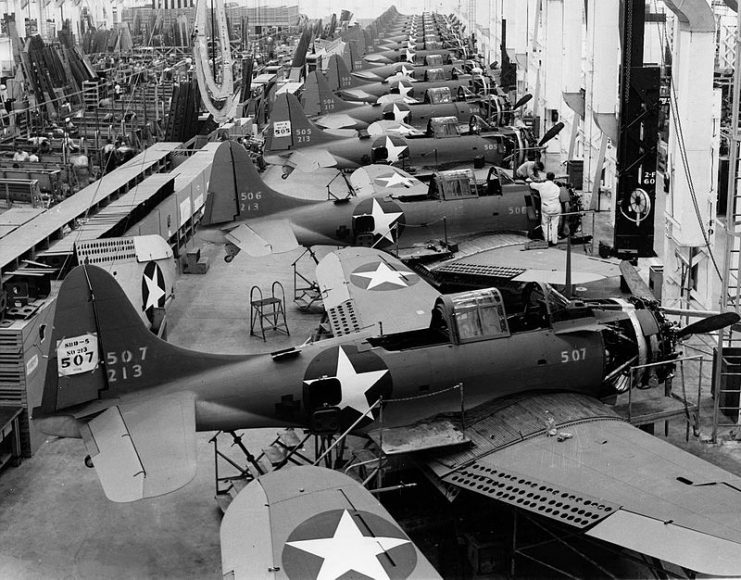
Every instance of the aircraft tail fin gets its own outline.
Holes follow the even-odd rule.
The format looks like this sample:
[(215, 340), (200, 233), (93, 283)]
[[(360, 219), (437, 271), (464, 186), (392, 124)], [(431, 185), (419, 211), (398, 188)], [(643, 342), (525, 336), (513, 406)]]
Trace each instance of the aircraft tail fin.
[(324, 115), (331, 114), (356, 108), (357, 105), (351, 103), (340, 98), (332, 92), (326, 79), (318, 69), (309, 74), (306, 81), (304, 95), (304, 108), (307, 114), (319, 114)]
[(361, 83), (356, 83), (354, 78), (351, 74), (344, 60), (340, 58), (336, 55), (332, 55), (328, 62), (327, 73), (327, 77), (330, 90), (335, 91), (352, 87), (360, 84)]
[(291, 65), (291, 68), (303, 68), (306, 63), (306, 56), (313, 33), (312, 28), (306, 28), (303, 33), (296, 48)]
[(316, 202), (285, 195), (269, 187), (258, 173), (246, 149), (239, 143), (232, 141), (226, 141), (219, 146), (214, 157), (204, 215), (200, 225), (206, 227), (237, 221), (267, 216), (283, 211), (311, 204)]
[(298, 149), (324, 143), (328, 143), (343, 138), (326, 133), (309, 120), (303, 108), (295, 95), (288, 93), (283, 93), (276, 96), (272, 114), (272, 126), (268, 129), (265, 147), (266, 152), (275, 152)]
[[(243, 357), (195, 352), (172, 345), (150, 332), (120, 285), (112, 275), (97, 266), (81, 265), (71, 271), (61, 285), (58, 294), (45, 384), (40, 407), (34, 410), (34, 418), (44, 418), (72, 408), (78, 409), (86, 403), (99, 404), (101, 409), (106, 407), (105, 400), (115, 399), (127, 393), (153, 388), (202, 371), (231, 363)], [(142, 290), (155, 298), (160, 287), (157, 279), (149, 282), (142, 280)]]

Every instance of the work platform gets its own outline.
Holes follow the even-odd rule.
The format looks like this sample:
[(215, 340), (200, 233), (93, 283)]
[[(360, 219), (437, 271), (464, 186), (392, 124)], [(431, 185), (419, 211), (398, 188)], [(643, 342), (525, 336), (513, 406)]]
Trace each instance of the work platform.
[(63, 238), (65, 234), (77, 227), (78, 220), (82, 220), (133, 188), (147, 176), (161, 171), (168, 165), (170, 154), (182, 144), (173, 142), (155, 144), (115, 170), (42, 214), (35, 217), (32, 221), (11, 231), (1, 238), (0, 249), (0, 270), (5, 278), (8, 273), (21, 267), (24, 259), (34, 260), (38, 252), (47, 249), (52, 242)]

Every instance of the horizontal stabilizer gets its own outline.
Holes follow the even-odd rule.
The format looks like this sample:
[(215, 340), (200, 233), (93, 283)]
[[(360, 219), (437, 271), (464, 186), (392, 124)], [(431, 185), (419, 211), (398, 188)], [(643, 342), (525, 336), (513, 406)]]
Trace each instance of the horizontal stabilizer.
[(363, 80), (366, 82), (379, 82), (383, 81), (385, 77), (383, 77), (375, 73), (374, 73), (372, 69), (367, 69), (365, 70), (353, 71), (351, 74), (355, 77)]
[(192, 393), (184, 392), (176, 395), (165, 396), (131, 407), (111, 407), (82, 427), (82, 436), (106, 495), (113, 502), (127, 502), (162, 495), (176, 490), (190, 482), (196, 473), (195, 422), (195, 404)]
[(302, 150), (293, 151), (289, 159), (289, 164), (299, 170), (309, 173), (321, 168), (335, 167), (338, 164), (336, 160), (328, 151), (321, 149)]
[(355, 126), (358, 121), (346, 114), (338, 113), (336, 114), (331, 114), (319, 117), (314, 122), (321, 127), (328, 129), (336, 129), (351, 128)]
[(341, 93), (343, 98), (350, 101), (371, 102), (375, 102), (378, 97), (360, 89), (342, 89)]
[(226, 240), (230, 242), (253, 257), (259, 257), (269, 255), (273, 253), (281, 253), (291, 251), (299, 246), (298, 242), (288, 220), (254, 220), (249, 224), (243, 223), (229, 232), (226, 236)]

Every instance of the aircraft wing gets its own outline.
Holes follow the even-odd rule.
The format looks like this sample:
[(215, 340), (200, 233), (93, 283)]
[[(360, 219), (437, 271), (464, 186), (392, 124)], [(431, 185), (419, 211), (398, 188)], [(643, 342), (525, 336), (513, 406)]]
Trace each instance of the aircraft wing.
[(440, 577), (429, 562), (378, 501), (361, 485), (347, 475), (319, 467), (303, 466), (285, 468), (265, 475), (247, 485), (231, 503), (224, 516), (221, 526), (222, 573), (225, 578), (242, 579), (267, 578), (334, 578), (347, 577), (432, 579)]
[(243, 223), (226, 233), (226, 240), (253, 257), (259, 257), (276, 253), (281, 253), (293, 250), (299, 246), (298, 242), (290, 223), (287, 219), (267, 219), (263, 220), (252, 220), (249, 224)]
[(379, 250), (363, 247), (349, 247), (331, 253), (321, 260), (316, 269), (316, 276), (323, 296), (323, 300), (334, 335), (339, 336), (356, 332), (377, 324), (377, 330), (387, 334), (403, 331), (429, 327), (432, 311), (439, 293), (416, 274), (394, 257)]
[(379, 193), (390, 195), (396, 198), (402, 198), (408, 196), (425, 196), (428, 191), (428, 186), (408, 173), (396, 167), (378, 164), (364, 166), (355, 170), (350, 177), (350, 183), (358, 197), (364, 197)]
[(182, 392), (149, 400), (143, 404), (112, 406), (81, 427), (81, 433), (86, 447), (106, 495), (112, 502), (127, 502), (162, 495), (180, 488), (192, 480), (196, 473), (195, 400), (191, 393)]
[(454, 488), (466, 489), (574, 527), (589, 536), (610, 542), (710, 576), (741, 576), (741, 479), (663, 440), (637, 429), (624, 421), (609, 407), (590, 397), (571, 393), (550, 394), (529, 394), (484, 405), (467, 412), (463, 431), (471, 443), (469, 447), (431, 451), (425, 463), (438, 480)]

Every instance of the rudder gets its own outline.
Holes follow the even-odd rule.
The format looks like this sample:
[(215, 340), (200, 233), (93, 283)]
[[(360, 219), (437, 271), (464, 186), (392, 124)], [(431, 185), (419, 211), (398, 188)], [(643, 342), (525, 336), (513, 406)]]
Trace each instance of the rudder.
[(273, 122), (268, 129), (265, 148), (266, 153), (298, 149), (322, 143), (328, 143), (342, 138), (327, 134), (309, 120), (296, 96), (288, 92), (277, 95), (273, 108), (272, 115)]
[(309, 200), (304, 200), (285, 195), (269, 187), (258, 173), (248, 153), (242, 145), (233, 141), (226, 141), (220, 145), (215, 154), (214, 158), (204, 214), (201, 225), (205, 227), (271, 215), (281, 211), (315, 203)]
[(39, 418), (100, 399), (115, 398), (127, 393), (155, 387), (203, 370), (231, 363), (240, 357), (232, 355), (216, 355), (186, 350), (161, 340), (147, 329), (121, 287), (111, 274), (95, 266), (83, 265), (73, 269), (63, 281), (57, 297), (53, 331), (45, 384), (40, 408), (34, 409), (34, 417)]

